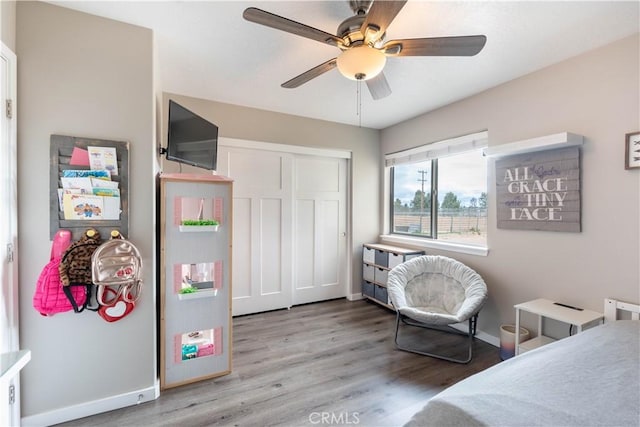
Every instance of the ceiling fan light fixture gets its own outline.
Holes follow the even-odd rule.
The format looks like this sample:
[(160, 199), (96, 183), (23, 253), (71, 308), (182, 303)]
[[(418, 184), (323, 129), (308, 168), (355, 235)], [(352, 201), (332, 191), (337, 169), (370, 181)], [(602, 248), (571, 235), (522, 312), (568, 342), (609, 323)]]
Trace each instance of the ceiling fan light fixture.
[(378, 75), (384, 68), (386, 61), (386, 57), (383, 52), (368, 45), (361, 45), (343, 51), (337, 58), (337, 67), (342, 75), (352, 80), (368, 80)]

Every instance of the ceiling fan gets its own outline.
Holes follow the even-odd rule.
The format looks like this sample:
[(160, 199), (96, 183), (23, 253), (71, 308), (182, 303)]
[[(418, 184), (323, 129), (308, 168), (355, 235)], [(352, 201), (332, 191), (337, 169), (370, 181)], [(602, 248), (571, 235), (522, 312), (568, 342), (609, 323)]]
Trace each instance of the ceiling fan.
[(382, 71), (386, 62), (386, 57), (407, 56), (473, 56), (480, 52), (486, 43), (486, 36), (482, 35), (404, 39), (385, 41), (386, 30), (403, 7), (407, 1), (368, 0), (360, 1), (350, 0), (349, 4), (355, 15), (346, 19), (338, 27), (336, 36), (332, 34), (269, 12), (253, 7), (246, 8), (242, 15), (246, 20), (334, 46), (342, 50), (339, 55), (289, 80), (280, 86), (287, 88), (295, 88), (337, 67), (344, 76), (353, 80), (361, 80), (366, 82), (373, 99), (381, 99), (391, 94), (391, 89)]

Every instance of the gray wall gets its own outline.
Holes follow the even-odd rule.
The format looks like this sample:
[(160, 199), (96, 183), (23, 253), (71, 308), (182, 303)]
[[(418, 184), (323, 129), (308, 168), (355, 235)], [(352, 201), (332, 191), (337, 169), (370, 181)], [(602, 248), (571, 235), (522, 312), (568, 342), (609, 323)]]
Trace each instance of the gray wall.
[(15, 52), (15, 36), (16, 2), (8, 0), (2, 0), (0, 3), (0, 40), (10, 49)]
[[(153, 42), (150, 30), (84, 14), (39, 2), (18, 2), (16, 48), (18, 59), (18, 91), (20, 98), (18, 114), (18, 165), (20, 273), (20, 305), (21, 347), (32, 350), (32, 359), (22, 373), (22, 416), (27, 417), (152, 387), (156, 381), (155, 306), (153, 269), (154, 215), (154, 141)], [(32, 308), (32, 296), (39, 272), (49, 259), (49, 142), (52, 133), (130, 141), (130, 210), (129, 237), (141, 250), (145, 266), (143, 295), (136, 308), (129, 316), (118, 322), (108, 323), (92, 312), (59, 314), (50, 318), (42, 317)]]
[(514, 322), (514, 304), (536, 298), (547, 298), (599, 311), (603, 311), (603, 298), (611, 297), (640, 303), (640, 170), (624, 170), (624, 134), (640, 130), (639, 88), (640, 38), (636, 35), (565, 61), (382, 131), (382, 153), (388, 153), (488, 128), (490, 146), (567, 131), (585, 136), (585, 144), (581, 150), (582, 198), (582, 233), (566, 233), (496, 229), (495, 198), (495, 178), (491, 161), (488, 188), (489, 204), (488, 257), (480, 257), (432, 250), (428, 251), (455, 257), (470, 265), (482, 274), (488, 284), (490, 299), (479, 320), (481, 329), (497, 337), (500, 324)]
[[(352, 237), (352, 293), (360, 293), (362, 272), (361, 261), (362, 243), (377, 241), (379, 233), (378, 225), (380, 221), (378, 208), (380, 202), (379, 169), (380, 150), (379, 145), (379, 132), (380, 131), (262, 110), (172, 94), (165, 94), (163, 102), (165, 109), (169, 98), (218, 125), (220, 130), (220, 136), (241, 139), (284, 144), (347, 150), (352, 151), (351, 168), (351, 183), (352, 213), (351, 217)], [(177, 163), (163, 160), (164, 171), (173, 172), (178, 170)], [(163, 121), (162, 144), (166, 147), (166, 116)], [(201, 172), (204, 170), (185, 166), (182, 171)]]

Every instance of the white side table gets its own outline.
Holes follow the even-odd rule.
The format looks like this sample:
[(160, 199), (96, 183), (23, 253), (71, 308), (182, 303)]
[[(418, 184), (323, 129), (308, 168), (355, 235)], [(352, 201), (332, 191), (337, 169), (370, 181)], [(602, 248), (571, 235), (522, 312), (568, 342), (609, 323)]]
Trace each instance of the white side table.
[[(547, 318), (576, 326), (577, 333), (581, 333), (584, 327), (593, 323), (600, 322), (604, 320), (603, 314), (586, 309), (580, 310), (558, 305), (552, 301), (544, 299), (537, 299), (530, 301), (515, 305), (516, 312), (515, 343), (515, 354), (517, 355), (549, 343), (555, 341), (553, 338), (543, 335), (543, 318)], [(537, 337), (526, 341), (520, 344), (520, 316), (522, 311), (529, 312), (538, 316)]]

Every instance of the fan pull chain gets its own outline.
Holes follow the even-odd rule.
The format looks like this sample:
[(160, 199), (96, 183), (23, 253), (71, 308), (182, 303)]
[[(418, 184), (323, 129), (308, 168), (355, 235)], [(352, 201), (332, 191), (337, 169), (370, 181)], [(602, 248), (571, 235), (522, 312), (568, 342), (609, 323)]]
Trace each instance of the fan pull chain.
[(360, 79), (358, 80), (357, 81), (357, 95), (356, 99), (357, 105), (357, 111), (356, 111), (358, 118), (358, 126), (361, 127), (362, 120), (362, 116), (361, 89), (362, 80)]

